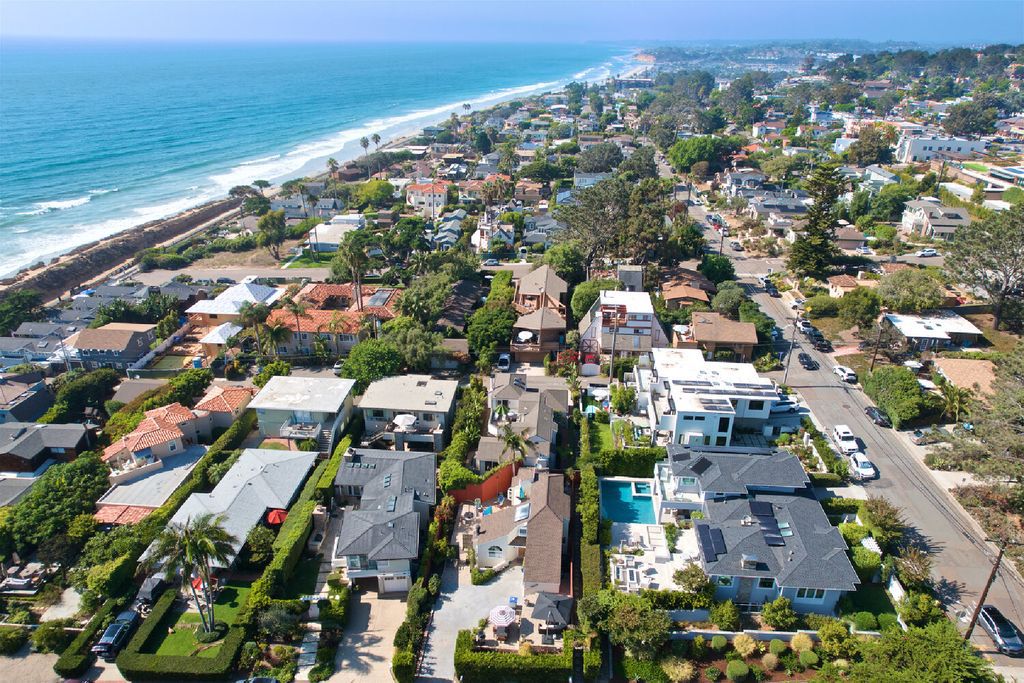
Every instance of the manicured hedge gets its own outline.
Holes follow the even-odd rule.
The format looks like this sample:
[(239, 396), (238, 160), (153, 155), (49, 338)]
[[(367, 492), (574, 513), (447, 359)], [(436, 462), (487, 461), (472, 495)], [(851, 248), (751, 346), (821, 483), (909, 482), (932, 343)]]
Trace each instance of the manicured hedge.
[(855, 499), (841, 498), (834, 498), (824, 499), (820, 501), (823, 508), (827, 515), (860, 514), (863, 502)]
[(602, 571), (603, 565), (601, 547), (596, 544), (581, 543), (581, 558), (580, 563), (582, 579), (582, 589), (583, 595), (595, 595), (602, 588)]
[(826, 488), (843, 486), (845, 482), (841, 476), (830, 472), (824, 473), (809, 473), (808, 475), (812, 487), (821, 487)]
[(577, 506), (582, 521), (582, 542), (587, 543), (598, 543), (600, 524), (599, 487), (597, 474), (592, 466), (584, 466), (580, 472), (580, 482)]
[[(472, 631), (464, 630), (459, 632), (455, 645), (454, 660), (456, 675), (464, 683), (495, 683), (499, 681), (515, 681), (519, 683), (549, 683), (556, 680), (567, 680), (572, 672), (572, 645), (576, 635), (570, 631), (565, 632), (563, 652), (558, 654), (542, 654), (520, 655), (516, 652), (474, 651), (472, 646), (473, 638)], [(600, 669), (601, 659), (598, 650), (586, 650), (584, 654), (584, 680), (596, 680)]]
[(634, 657), (624, 656), (617, 662), (618, 674), (627, 681), (642, 681), (646, 683), (670, 683), (670, 679), (661, 668), (659, 664), (653, 661), (640, 660)]
[(59, 675), (65, 678), (77, 678), (91, 667), (94, 657), (89, 650), (96, 635), (108, 625), (114, 612), (124, 606), (123, 600), (110, 599), (104, 603), (84, 628), (69, 645), (61, 655), (54, 666), (54, 671)]
[(415, 654), (411, 650), (396, 648), (393, 654), (392, 661), (392, 672), (395, 679), (398, 683), (411, 683), (414, 679)]
[(600, 476), (642, 477), (647, 478), (653, 476), (655, 464), (667, 457), (666, 449), (661, 447), (650, 447), (648, 448), (606, 449), (597, 454), (592, 454), (590, 460), (593, 464), (595, 469)]

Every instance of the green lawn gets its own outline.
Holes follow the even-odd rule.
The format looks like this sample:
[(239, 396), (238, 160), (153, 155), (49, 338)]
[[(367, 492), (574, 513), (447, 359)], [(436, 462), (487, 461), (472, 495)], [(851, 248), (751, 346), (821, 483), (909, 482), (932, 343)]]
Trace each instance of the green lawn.
[(318, 260), (314, 259), (307, 250), (293, 262), (288, 265), (289, 268), (330, 267), (331, 258), (331, 254), (321, 254)]
[(964, 317), (981, 330), (984, 337), (992, 347), (990, 350), (1006, 353), (1012, 351), (1022, 339), (1018, 336), (1004, 331), (994, 329), (993, 326), (994, 317), (990, 314), (969, 314)]
[(312, 594), (316, 587), (316, 582), (319, 572), (322, 560), (322, 556), (318, 555), (314, 557), (301, 560), (296, 567), (294, 574), (287, 587), (288, 589), (287, 599), (298, 599), (300, 596)]
[(610, 449), (614, 447), (614, 443), (610, 424), (594, 422), (591, 425), (592, 450), (598, 451), (605, 449)]
[(157, 360), (154, 364), (150, 365), (150, 369), (161, 370), (176, 370), (184, 367), (185, 363), (190, 360), (188, 357), (179, 355), (166, 355)]
[[(202, 628), (199, 614), (195, 612), (185, 612), (182, 605), (169, 611), (150, 639), (159, 639), (153, 647), (145, 646), (143, 652), (151, 652), (157, 655), (215, 657), (219, 649), (219, 643), (196, 652), (198, 645), (195, 640), (195, 633)], [(215, 619), (232, 626), (251, 589), (249, 583), (227, 582), (222, 588), (215, 602)]]
[(877, 584), (869, 584), (860, 586), (856, 592), (847, 594), (851, 606), (846, 610), (841, 610), (841, 616), (849, 616), (862, 611), (870, 612), (876, 616), (887, 613), (895, 615), (896, 612), (887, 594), (882, 586)]
[(979, 172), (988, 172), (988, 167), (982, 164), (976, 163), (966, 162), (961, 165), (965, 168)]
[(814, 318), (810, 321), (819, 329), (826, 338), (835, 343), (841, 341), (841, 333), (851, 328), (838, 317), (824, 317), (820, 318)]
[(289, 450), (287, 446), (278, 442), (267, 440), (264, 441), (257, 447), (261, 449), (276, 450)]

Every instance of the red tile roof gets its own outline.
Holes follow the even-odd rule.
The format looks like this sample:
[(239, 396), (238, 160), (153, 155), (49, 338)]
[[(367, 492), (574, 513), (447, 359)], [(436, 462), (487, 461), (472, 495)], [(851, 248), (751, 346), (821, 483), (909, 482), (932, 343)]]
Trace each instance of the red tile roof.
[(216, 412), (233, 413), (248, 404), (253, 395), (253, 389), (249, 387), (233, 386), (224, 387), (219, 385), (211, 388), (203, 398), (196, 406), (197, 410)]
[(133, 431), (105, 448), (102, 458), (106, 462), (126, 451), (133, 453), (164, 443), (183, 438), (184, 434), (178, 425), (196, 419), (195, 413), (178, 403), (170, 405), (147, 411), (146, 416)]
[(141, 521), (154, 511), (154, 508), (126, 505), (101, 505), (94, 515), (94, 519), (99, 523), (104, 524), (115, 524), (120, 525), (136, 523)]

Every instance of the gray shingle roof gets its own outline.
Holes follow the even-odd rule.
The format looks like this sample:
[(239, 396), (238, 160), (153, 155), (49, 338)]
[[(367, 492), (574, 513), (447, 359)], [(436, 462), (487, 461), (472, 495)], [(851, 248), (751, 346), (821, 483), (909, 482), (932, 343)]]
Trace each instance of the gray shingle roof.
[[(774, 578), (779, 586), (843, 591), (854, 590), (860, 582), (846, 553), (847, 546), (838, 530), (830, 524), (819, 502), (809, 495), (758, 494), (748, 499), (739, 499), (706, 502), (706, 522), (696, 524), (705, 570), (710, 575), (758, 578)], [(770, 503), (775, 522), (785, 535), (779, 535), (782, 544), (769, 545), (758, 517), (753, 516), (751, 502)], [(726, 552), (715, 554), (702, 536), (700, 527), (721, 531)], [(755, 566), (742, 566), (743, 557), (756, 560)]]
[(418, 501), (430, 505), (436, 504), (436, 456), (433, 452), (419, 453), (366, 449), (350, 449), (340, 467), (335, 479), (336, 486), (362, 486), (362, 493), (358, 510), (347, 511), (344, 516), (335, 549), (336, 556), (365, 555), (371, 560), (384, 560), (415, 559), (419, 553), (420, 514), (413, 504)]
[(16, 422), (0, 423), (0, 453), (12, 455), (29, 461), (45, 449), (52, 448), (77, 449), (85, 441), (86, 429), (82, 424), (43, 424)]
[(788, 451), (780, 449), (727, 447), (709, 448), (675, 445), (668, 445), (667, 450), (669, 463), (675, 476), (695, 476), (702, 490), (721, 493), (744, 495), (750, 488), (781, 487), (800, 489), (806, 487), (809, 480), (797, 456)]

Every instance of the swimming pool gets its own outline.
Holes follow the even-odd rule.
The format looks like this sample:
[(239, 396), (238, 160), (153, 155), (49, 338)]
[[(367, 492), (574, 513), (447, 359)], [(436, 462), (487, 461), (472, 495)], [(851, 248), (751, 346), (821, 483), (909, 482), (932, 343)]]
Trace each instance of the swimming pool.
[(639, 495), (634, 492), (635, 482), (627, 480), (616, 480), (604, 479), (600, 481), (601, 505), (601, 517), (615, 522), (643, 524), (655, 524), (656, 522), (652, 498), (650, 495)]

